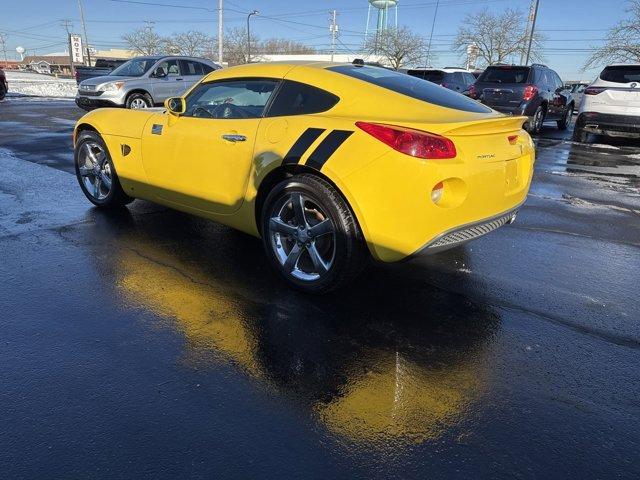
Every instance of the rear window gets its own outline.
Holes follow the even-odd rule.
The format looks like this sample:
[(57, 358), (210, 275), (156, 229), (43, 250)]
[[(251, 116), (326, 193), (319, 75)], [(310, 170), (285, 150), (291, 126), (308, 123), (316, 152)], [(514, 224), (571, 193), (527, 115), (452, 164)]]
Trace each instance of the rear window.
[(430, 82), (426, 82), (414, 77), (395, 71), (374, 67), (347, 65), (329, 67), (328, 70), (343, 74), (410, 97), (439, 106), (476, 113), (490, 113), (491, 109), (479, 103), (464, 96)]
[(510, 84), (527, 83), (530, 69), (527, 67), (512, 67), (507, 66), (503, 67), (489, 67), (482, 73), (478, 79), (478, 82)]
[(605, 68), (600, 75), (600, 78), (605, 81), (619, 83), (623, 83), (640, 82), (640, 66), (635, 66), (629, 65), (627, 66), (610, 66)]
[(408, 70), (407, 74), (417, 78), (419, 78), (436, 83), (440, 84), (444, 80), (445, 72), (438, 70)]

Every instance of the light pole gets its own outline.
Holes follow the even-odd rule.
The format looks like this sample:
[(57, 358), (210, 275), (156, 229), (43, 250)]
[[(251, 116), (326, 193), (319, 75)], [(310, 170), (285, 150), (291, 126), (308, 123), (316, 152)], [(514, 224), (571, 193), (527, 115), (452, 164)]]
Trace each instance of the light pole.
[(435, 26), (436, 22), (439, 4), (439, 0), (436, 0), (435, 10), (433, 20), (432, 26), (429, 38), (426, 57), (425, 60), (425, 67), (426, 69), (429, 65), (428, 64), (430, 59), (432, 40)]
[(247, 63), (251, 63), (251, 55), (250, 50), (251, 52), (250, 33), (250, 17), (253, 15), (258, 15), (260, 11), (254, 10), (247, 15)]
[(525, 63), (525, 65), (529, 65), (530, 56), (534, 35), (539, 5), (539, 0), (536, 0), (534, 13), (529, 37)]

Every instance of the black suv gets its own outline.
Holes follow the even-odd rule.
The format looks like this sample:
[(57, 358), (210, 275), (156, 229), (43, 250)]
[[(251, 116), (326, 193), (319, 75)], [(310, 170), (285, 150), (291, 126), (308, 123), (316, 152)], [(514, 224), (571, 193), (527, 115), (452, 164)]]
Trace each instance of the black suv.
[(574, 102), (570, 89), (562, 81), (556, 72), (546, 66), (538, 64), (528, 66), (496, 65), (487, 67), (470, 89), (469, 96), (478, 100), (497, 111), (511, 115), (523, 115), (529, 117), (524, 127), (531, 133), (539, 133), (545, 120), (556, 120), (559, 129), (564, 130), (570, 125), (573, 112)]
[(470, 72), (459, 68), (452, 67), (448, 67), (444, 69), (414, 69), (406, 71), (408, 75), (420, 78), (432, 82), (459, 93), (467, 94), (469, 88), (476, 80), (475, 76)]

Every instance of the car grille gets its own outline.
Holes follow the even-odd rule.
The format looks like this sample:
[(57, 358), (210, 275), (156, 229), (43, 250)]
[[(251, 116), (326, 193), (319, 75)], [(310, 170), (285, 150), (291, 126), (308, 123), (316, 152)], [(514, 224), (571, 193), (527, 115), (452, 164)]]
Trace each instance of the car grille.
[(456, 244), (464, 243), (484, 235), (508, 223), (511, 223), (515, 217), (515, 212), (511, 212), (498, 218), (482, 223), (477, 224), (447, 233), (432, 243), (426, 248), (431, 249), (441, 249), (444, 247), (450, 247)]
[(82, 96), (90, 96), (92, 97), (99, 96), (104, 92), (100, 91), (94, 91), (80, 90), (79, 93)]

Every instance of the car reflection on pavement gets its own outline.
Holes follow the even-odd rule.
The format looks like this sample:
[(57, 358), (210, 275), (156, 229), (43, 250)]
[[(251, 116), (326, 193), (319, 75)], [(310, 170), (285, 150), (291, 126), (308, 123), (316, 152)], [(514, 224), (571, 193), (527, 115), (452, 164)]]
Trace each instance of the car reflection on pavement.
[[(262, 263), (260, 250), (253, 245), (256, 241), (234, 232), (236, 249), (218, 252), (198, 230), (201, 221), (175, 212), (133, 218), (126, 210), (118, 213), (92, 212), (109, 246), (109, 255), (96, 255), (99, 270), (112, 273), (115, 289), (127, 308), (141, 308), (168, 320), (162, 326), (176, 329), (185, 337), (184, 368), (207, 368), (219, 362), (231, 362), (262, 387), (292, 398), (339, 439), (356, 444), (391, 448), (433, 440), (465, 419), (473, 404), (482, 397), (487, 375), (486, 346), (500, 323), (497, 314), (456, 295), (393, 277), (372, 272), (365, 286), (358, 286), (330, 300), (299, 296), (283, 287), (274, 289), (271, 274)], [(166, 231), (179, 232), (179, 243), (166, 238)], [(463, 249), (456, 249), (450, 255), (464, 256)]]

